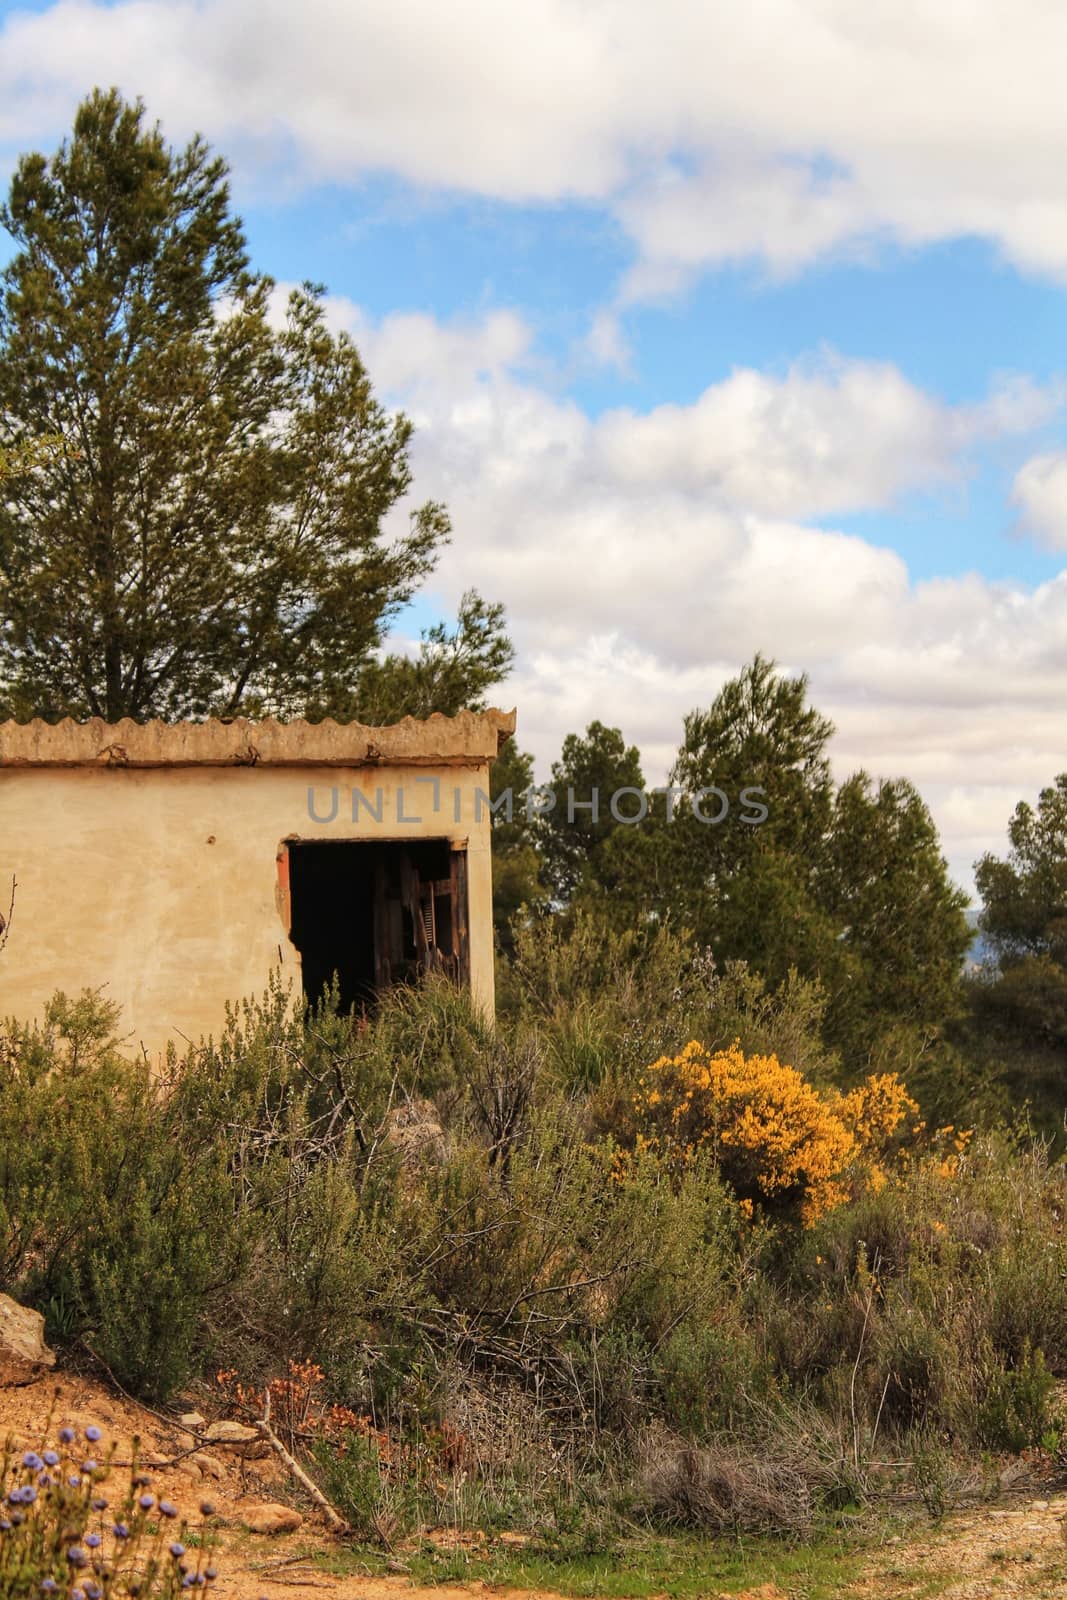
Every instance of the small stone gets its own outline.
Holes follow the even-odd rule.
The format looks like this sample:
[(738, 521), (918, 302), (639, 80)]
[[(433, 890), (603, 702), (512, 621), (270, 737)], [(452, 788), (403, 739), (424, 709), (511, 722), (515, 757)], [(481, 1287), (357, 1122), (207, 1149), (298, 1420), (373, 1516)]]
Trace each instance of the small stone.
[(224, 1465), (214, 1456), (208, 1453), (198, 1453), (196, 1460), (202, 1477), (211, 1479), (215, 1481), (223, 1481), (225, 1474)]
[(194, 1410), (181, 1415), (180, 1420), (181, 1425), (188, 1430), (199, 1431), (203, 1430), (206, 1426), (206, 1422), (204, 1417), (199, 1412)]
[(1036, 1512), (1043, 1512), (1049, 1510), (1049, 1500), (1037, 1500), (1031, 1501), (1030, 1510)]
[(13, 1387), (30, 1383), (54, 1366), (55, 1355), (44, 1342), (44, 1318), (40, 1313), (20, 1304), (7, 1295), (0, 1293), (0, 1387)]
[(231, 1450), (247, 1459), (261, 1458), (269, 1454), (269, 1446), (257, 1430), (233, 1420), (221, 1420), (211, 1424), (205, 1431), (205, 1437), (211, 1442)]
[(289, 1507), (275, 1503), (266, 1502), (247, 1507), (239, 1512), (241, 1524), (254, 1533), (269, 1535), (296, 1532), (303, 1524), (303, 1518), (300, 1513)]

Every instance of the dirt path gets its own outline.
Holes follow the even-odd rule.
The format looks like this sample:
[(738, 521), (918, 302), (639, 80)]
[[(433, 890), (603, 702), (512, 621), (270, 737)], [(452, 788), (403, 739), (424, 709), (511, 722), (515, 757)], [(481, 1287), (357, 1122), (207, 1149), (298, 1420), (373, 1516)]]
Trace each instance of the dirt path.
[(951, 1514), (938, 1526), (927, 1526), (886, 1544), (870, 1559), (865, 1580), (854, 1588), (854, 1595), (882, 1599), (935, 1595), (944, 1600), (1014, 1600), (1018, 1597), (1045, 1600), (1067, 1597), (1067, 1492), (1040, 1498), (1016, 1498), (1013, 1503)]
[[(173, 1462), (191, 1442), (181, 1431), (88, 1379), (63, 1376), (16, 1389), (0, 1389), (0, 1441), (11, 1435), (20, 1449), (42, 1445), (50, 1413), (52, 1438), (64, 1423), (80, 1430), (94, 1423), (116, 1447), (116, 1475), (121, 1477), (136, 1435), (154, 1492), (175, 1502), (181, 1516), (198, 1523), (200, 1502), (209, 1499), (221, 1521), (216, 1600), (431, 1600), (469, 1600), (480, 1591), (505, 1598), (516, 1591), (482, 1582), (465, 1585), (445, 1583), (417, 1591), (403, 1571), (387, 1577), (357, 1570), (338, 1577), (317, 1567), (314, 1557), (337, 1548), (319, 1514), (308, 1507), (276, 1458), (245, 1460), (220, 1447)], [(1038, 1498), (1039, 1489), (999, 1506), (954, 1514), (937, 1527), (926, 1526), (893, 1536), (867, 1553), (861, 1578), (842, 1593), (861, 1600), (917, 1600), (940, 1595), (946, 1600), (1054, 1600), (1067, 1595), (1067, 1491)], [(299, 1505), (305, 1520), (298, 1532), (270, 1535), (253, 1533), (242, 1524), (251, 1507), (266, 1501)], [(794, 1600), (787, 1591), (769, 1583), (744, 1592), (754, 1600)], [(546, 1591), (524, 1591), (527, 1600), (552, 1600)]]

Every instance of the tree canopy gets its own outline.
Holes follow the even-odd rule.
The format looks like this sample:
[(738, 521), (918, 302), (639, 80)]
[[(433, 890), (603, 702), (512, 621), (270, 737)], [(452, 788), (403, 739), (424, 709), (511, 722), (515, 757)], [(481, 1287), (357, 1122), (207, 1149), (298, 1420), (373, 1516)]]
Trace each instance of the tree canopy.
[(994, 970), (980, 975), (970, 989), (977, 1025), (972, 1046), (992, 1056), (991, 1067), (1006, 1084), (1017, 1103), (1026, 1096), (1061, 1119), (1063, 1073), (1067, 1058), (1067, 776), (1066, 772), (1041, 791), (1036, 807), (1020, 801), (1008, 825), (1010, 850), (1004, 860), (987, 853), (976, 865), (976, 881), (984, 906), (978, 923), (994, 954)]
[(440, 690), (453, 702), (468, 689), (461, 668), (473, 664), (475, 693), (508, 665), (500, 611), (469, 596), (458, 634), (476, 638), (472, 656), (435, 637), (413, 685), (395, 660), (387, 670), (377, 658), (387, 627), (429, 572), (451, 529), (443, 506), (427, 500), (393, 534), (394, 514), (411, 490), (410, 421), (381, 407), (352, 338), (328, 327), (322, 287), (305, 283), (281, 307), (272, 279), (251, 269), (241, 223), (231, 212), (226, 164), (197, 137), (182, 150), (170, 149), (140, 104), (97, 89), (78, 108), (72, 134), (51, 157), (30, 153), (19, 160), (0, 219), (17, 248), (0, 281), (0, 448), (18, 451), (37, 438), (58, 438), (65, 448), (39, 456), (33, 470), (6, 474), (0, 499), (0, 715), (178, 717), (244, 714), (360, 713), (361, 689), (386, 707)]

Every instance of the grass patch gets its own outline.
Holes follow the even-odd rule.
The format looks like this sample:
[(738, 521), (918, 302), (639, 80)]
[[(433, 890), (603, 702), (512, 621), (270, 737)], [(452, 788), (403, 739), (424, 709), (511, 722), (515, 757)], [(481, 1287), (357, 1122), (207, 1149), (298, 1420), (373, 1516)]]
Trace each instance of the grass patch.
[[(711, 1593), (738, 1593), (761, 1585), (776, 1584), (786, 1593), (810, 1600), (831, 1600), (846, 1593), (864, 1567), (866, 1540), (835, 1531), (799, 1545), (764, 1539), (708, 1539), (693, 1535), (629, 1538), (596, 1553), (570, 1551), (538, 1545), (514, 1548), (491, 1543), (482, 1548), (437, 1548), (428, 1539), (404, 1555), (413, 1586), (430, 1586), (447, 1583), (482, 1583), (601, 1600), (638, 1600), (665, 1595), (681, 1600)], [(320, 1569), (344, 1576), (385, 1573), (388, 1559), (380, 1550), (353, 1547), (320, 1554), (313, 1558)]]

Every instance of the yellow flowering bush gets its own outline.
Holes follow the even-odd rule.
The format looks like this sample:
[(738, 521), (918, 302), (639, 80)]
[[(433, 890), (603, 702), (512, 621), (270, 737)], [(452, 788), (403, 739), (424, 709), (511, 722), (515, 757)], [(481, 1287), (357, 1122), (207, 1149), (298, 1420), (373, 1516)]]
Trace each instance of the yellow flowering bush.
[(848, 1093), (821, 1093), (794, 1068), (780, 1063), (775, 1056), (744, 1055), (737, 1040), (729, 1049), (712, 1052), (693, 1040), (676, 1056), (655, 1061), (641, 1080), (634, 1101), (636, 1145), (653, 1150), (667, 1163), (683, 1166), (700, 1150), (710, 1151), (747, 1210), (755, 1200), (781, 1209), (795, 1207), (805, 1227), (850, 1197), (859, 1186), (880, 1187), (887, 1181), (883, 1159), (919, 1109), (895, 1074), (880, 1074)]

